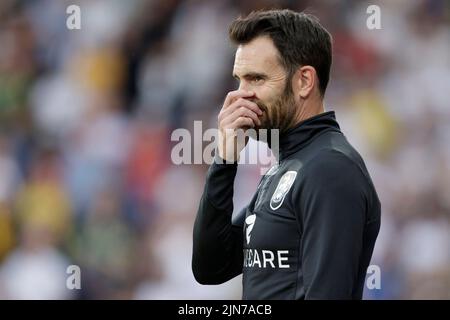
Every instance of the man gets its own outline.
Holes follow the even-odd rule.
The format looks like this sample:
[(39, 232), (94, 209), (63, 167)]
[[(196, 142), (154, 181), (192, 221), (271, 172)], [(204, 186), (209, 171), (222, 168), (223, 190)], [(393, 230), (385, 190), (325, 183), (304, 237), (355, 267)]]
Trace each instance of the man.
[[(220, 284), (243, 272), (243, 299), (361, 299), (367, 270), (380, 225), (380, 202), (362, 158), (349, 143), (341, 132), (333, 111), (324, 112), (323, 99), (329, 78), (331, 62), (331, 36), (313, 16), (288, 10), (256, 11), (233, 22), (229, 31), (230, 38), (237, 46), (233, 74), (240, 82), (239, 90), (228, 93), (218, 117), (219, 137), (215, 161), (210, 167), (194, 227), (192, 268), (196, 280), (202, 284)], [(233, 216), (233, 187), (239, 153), (246, 144), (237, 144), (236, 131), (249, 128), (279, 130), (280, 134), (278, 163), (262, 179), (253, 198), (245, 209)]]

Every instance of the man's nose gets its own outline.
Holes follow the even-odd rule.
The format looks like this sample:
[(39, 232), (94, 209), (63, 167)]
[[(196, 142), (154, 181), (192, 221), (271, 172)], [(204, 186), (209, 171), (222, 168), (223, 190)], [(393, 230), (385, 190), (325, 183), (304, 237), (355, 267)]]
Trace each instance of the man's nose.
[(251, 85), (247, 82), (245, 81), (241, 81), (239, 85), (239, 90), (251, 91), (252, 89)]

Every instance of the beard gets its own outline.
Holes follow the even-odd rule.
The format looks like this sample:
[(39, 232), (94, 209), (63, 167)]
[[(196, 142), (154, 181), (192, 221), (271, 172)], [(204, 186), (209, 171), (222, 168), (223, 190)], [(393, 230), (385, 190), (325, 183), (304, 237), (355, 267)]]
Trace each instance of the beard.
[[(278, 129), (280, 134), (282, 134), (294, 126), (298, 109), (295, 102), (295, 99), (290, 82), (288, 79), (282, 94), (271, 103), (265, 103), (258, 99), (253, 100), (264, 113), (260, 120), (261, 120), (261, 125), (254, 128), (258, 131), (261, 129), (268, 129), (266, 130)], [(259, 141), (259, 134), (258, 139)]]

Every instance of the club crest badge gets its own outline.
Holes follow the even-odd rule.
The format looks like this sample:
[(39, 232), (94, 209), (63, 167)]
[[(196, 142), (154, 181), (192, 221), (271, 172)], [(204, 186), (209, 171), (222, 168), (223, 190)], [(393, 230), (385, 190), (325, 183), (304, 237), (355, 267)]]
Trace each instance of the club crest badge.
[(273, 210), (277, 210), (282, 204), (286, 195), (290, 189), (292, 185), (295, 180), (297, 173), (296, 171), (288, 171), (281, 177), (277, 186), (271, 198), (270, 203), (270, 208)]

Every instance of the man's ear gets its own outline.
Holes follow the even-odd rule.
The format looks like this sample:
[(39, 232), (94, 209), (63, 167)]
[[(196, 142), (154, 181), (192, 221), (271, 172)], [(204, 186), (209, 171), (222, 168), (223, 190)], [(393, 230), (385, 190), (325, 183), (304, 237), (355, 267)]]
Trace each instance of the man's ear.
[(307, 65), (301, 67), (296, 71), (296, 75), (295, 79), (296, 83), (294, 84), (300, 97), (304, 99), (308, 97), (313, 92), (316, 82), (317, 77), (314, 67)]

